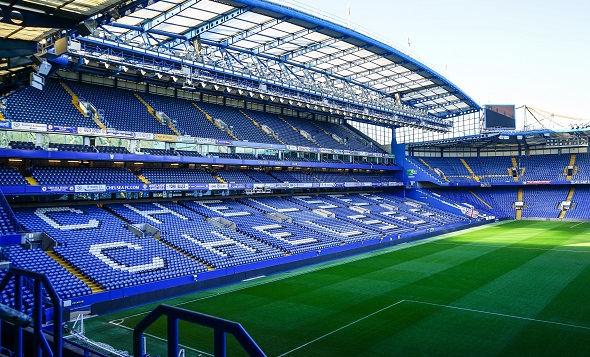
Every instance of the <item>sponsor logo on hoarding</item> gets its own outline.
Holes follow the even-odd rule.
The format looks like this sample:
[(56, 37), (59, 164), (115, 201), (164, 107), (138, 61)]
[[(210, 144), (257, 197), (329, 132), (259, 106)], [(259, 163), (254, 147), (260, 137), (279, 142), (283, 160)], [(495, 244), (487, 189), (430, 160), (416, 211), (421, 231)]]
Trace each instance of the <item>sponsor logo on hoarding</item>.
[(87, 193), (94, 192), (105, 192), (106, 190), (106, 185), (75, 185), (75, 192)]
[(18, 130), (35, 131), (46, 132), (47, 130), (47, 125), (45, 124), (32, 123), (16, 122), (12, 122), (12, 128)]

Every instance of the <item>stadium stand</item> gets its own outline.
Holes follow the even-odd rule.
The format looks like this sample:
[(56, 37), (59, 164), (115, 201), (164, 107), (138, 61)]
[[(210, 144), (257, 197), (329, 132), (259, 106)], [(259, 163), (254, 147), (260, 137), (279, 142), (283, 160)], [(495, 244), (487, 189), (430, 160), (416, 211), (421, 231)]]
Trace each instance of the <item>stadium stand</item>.
[(62, 207), (15, 209), (18, 219), (27, 230), (33, 232), (42, 231), (51, 236), (59, 244), (54, 247), (55, 260), (65, 265), (70, 272), (78, 271), (100, 289), (111, 290), (206, 271), (206, 267), (174, 251), (147, 234), (140, 239), (126, 228), (126, 224), (115, 216), (96, 206), (76, 207), (78, 208)]
[(219, 181), (211, 174), (199, 169), (173, 169), (151, 168), (144, 168), (138, 172), (151, 183), (218, 183)]
[(28, 185), (26, 181), (19, 171), (19, 170), (13, 167), (0, 166), (0, 186)]
[(45, 185), (91, 184), (125, 184), (142, 183), (134, 174), (123, 168), (113, 168), (107, 167), (103, 168), (81, 167), (36, 167), (31, 170), (32, 175), (40, 184)]
[(78, 126), (92, 128), (97, 128), (96, 123), (89, 117), (85, 117), (72, 103), (72, 98), (62, 87), (59, 80), (49, 78), (46, 82), (46, 87), (43, 92), (31, 87), (27, 88), (8, 97), (7, 104), (7, 109), (13, 121), (58, 125), (63, 126), (74, 127)]
[[(90, 102), (97, 108), (104, 110), (105, 119), (111, 124), (113, 128), (120, 130), (136, 132), (145, 132), (157, 134), (163, 134), (176, 135), (173, 131), (164, 124), (160, 123), (156, 118), (149, 113), (145, 105), (136, 97), (134, 92), (127, 90), (119, 89), (103, 86), (97, 86), (79, 82), (68, 82), (69, 86), (82, 97), (86, 98)], [(89, 127), (95, 127), (95, 125)]]

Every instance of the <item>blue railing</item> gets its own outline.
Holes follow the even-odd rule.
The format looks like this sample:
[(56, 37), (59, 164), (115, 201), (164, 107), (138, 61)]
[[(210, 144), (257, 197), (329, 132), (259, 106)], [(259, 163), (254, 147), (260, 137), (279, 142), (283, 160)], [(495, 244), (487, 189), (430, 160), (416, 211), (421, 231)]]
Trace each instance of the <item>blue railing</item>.
[(264, 353), (240, 324), (235, 322), (204, 314), (180, 308), (167, 305), (159, 305), (135, 326), (133, 333), (133, 355), (136, 357), (144, 357), (143, 353), (145, 346), (143, 335), (146, 329), (162, 316), (167, 316), (167, 356), (178, 356), (179, 348), (178, 320), (186, 321), (206, 327), (214, 330), (214, 357), (225, 357), (227, 353), (226, 338), (227, 333), (233, 335), (238, 342), (250, 356), (259, 357), (267, 356)]
[(0, 206), (3, 206), (7, 210), (10, 217), (10, 221), (11, 225), (15, 228), (16, 232), (23, 232), (23, 230), (20, 224), (16, 218), (16, 216), (12, 210), (1, 189), (0, 192)]
[[(33, 341), (33, 352), (34, 356), (43, 356), (58, 357), (62, 356), (62, 349), (63, 345), (62, 336), (62, 301), (46, 275), (39, 273), (25, 270), (18, 268), (10, 268), (5, 276), (0, 283), (0, 292), (4, 291), (8, 286), (9, 282), (14, 278), (14, 304), (13, 309), (22, 312), (23, 310), (23, 278), (33, 279), (33, 298), (34, 303), (32, 316), (34, 340)], [(50, 344), (45, 333), (44, 333), (42, 324), (43, 320), (44, 298), (44, 292), (48, 294), (53, 308), (53, 342)], [(12, 338), (13, 346), (13, 356), (19, 357), (23, 356), (23, 327), (15, 324), (13, 328)], [(2, 345), (1, 336), (0, 332), (0, 345)]]

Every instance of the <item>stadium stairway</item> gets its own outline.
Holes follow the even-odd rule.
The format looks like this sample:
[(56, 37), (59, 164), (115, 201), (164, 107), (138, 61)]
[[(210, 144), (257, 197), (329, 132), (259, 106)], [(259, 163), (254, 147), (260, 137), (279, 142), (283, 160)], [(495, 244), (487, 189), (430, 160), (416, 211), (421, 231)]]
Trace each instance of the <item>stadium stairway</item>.
[[(572, 199), (575, 191), (575, 187), (571, 187), (566, 198), (566, 201), (570, 201), (570, 203)], [(563, 208), (559, 214), (558, 218), (562, 219), (563, 218), (564, 218), (568, 210), (564, 209)]]
[(151, 182), (141, 174), (137, 174), (137, 177), (143, 182), (147, 184), (150, 184)]
[(215, 267), (209, 264), (195, 256), (189, 252), (184, 250), (165, 240), (160, 238), (153, 238), (155, 239), (159, 242), (171, 249), (186, 257), (191, 260), (196, 262), (206, 267), (208, 271), (211, 271), (216, 269)]
[(148, 112), (161, 124), (169, 127), (176, 135), (181, 136), (183, 136), (182, 135), (175, 126), (173, 122), (171, 120), (167, 123), (165, 122), (160, 118), (156, 115), (156, 112), (153, 107), (142, 98), (140, 97), (138, 93), (134, 93), (134, 95), (140, 102), (146, 106)]
[(86, 117), (92, 116), (91, 117), (92, 119), (100, 129), (106, 130), (107, 126), (101, 121), (97, 113), (96, 115), (91, 115), (87, 114), (85, 110), (81, 107), (79, 98), (77, 94), (64, 82), (60, 82), (61, 85), (72, 98), (72, 103), (76, 109)]
[(488, 208), (491, 210), (493, 210), (493, 207), (481, 197), (473, 191), (469, 190), (470, 193), (477, 199), (481, 202)]
[(88, 116), (86, 112), (84, 111), (80, 105), (78, 95), (73, 92), (66, 83), (62, 82), (60, 82), (60, 84), (68, 94), (72, 97), (72, 101), (71, 101), (74, 106), (82, 115), (87, 116)]
[[(566, 177), (566, 181), (570, 181), (572, 180), (572, 176), (576, 174), (577, 172), (577, 168), (575, 165), (576, 158), (576, 154), (572, 154), (570, 157), (570, 161), (568, 166), (564, 168), (564, 174)], [(570, 167), (573, 168), (570, 175), (569, 173), (571, 172), (568, 170)]]
[(32, 176), (24, 176), (25, 180), (31, 185), (34, 186), (38, 186), (39, 184), (37, 180)]
[(448, 179), (443, 171), (439, 169), (438, 171), (436, 170), (432, 167), (422, 158), (418, 158), (418, 159), (420, 162), (421, 163), (431, 171), (436, 174), (440, 174), (444, 180), (444, 181), (449, 182), (451, 181)]
[(82, 273), (80, 271), (70, 264), (60, 256), (53, 251), (46, 251), (45, 253), (63, 267), (70, 273), (81, 281), (88, 286), (93, 294), (102, 292), (107, 291), (103, 287), (96, 283), (89, 277)]
[(278, 118), (284, 122), (295, 131), (301, 135), (303, 137), (316, 145), (321, 148), (322, 146), (312, 137), (308, 134), (309, 135), (304, 135), (301, 131), (291, 124), (291, 123), (280, 116), (277, 116)]
[[(518, 164), (516, 158), (512, 157), (511, 160), (513, 166), (512, 167), (512, 168), (508, 168), (509, 175), (513, 177), (514, 182), (518, 182), (519, 180), (518, 168)], [(513, 168), (516, 170), (517, 176), (512, 176), (512, 169)], [(523, 169), (523, 174), (524, 172), (524, 167)]]
[(315, 122), (311, 122), (312, 125), (323, 132), (331, 139), (335, 142), (344, 145), (348, 150), (352, 150), (349, 145), (338, 142), (332, 135), (332, 133), (328, 132), (325, 128), (321, 127), (317, 124)]
[[(212, 123), (215, 127), (217, 127), (211, 115), (204, 110), (195, 103), (193, 102), (191, 102), (192, 105), (205, 115), (206, 119)], [(236, 140), (241, 140), (231, 132), (232, 131), (228, 129), (227, 132), (230, 136)], [(222, 130), (221, 128), (218, 129)]]
[(252, 122), (255, 126), (266, 134), (274, 138), (281, 143), (281, 144), (286, 145), (275, 133), (271, 134), (266, 133), (262, 128), (258, 122), (253, 118), (241, 110), (239, 110), (239, 112)]
[[(517, 197), (517, 201), (519, 202), (523, 202), (523, 189), (521, 188), (518, 189)], [(524, 209), (524, 206), (519, 209), (516, 209), (516, 219), (519, 220), (522, 218), (522, 209)]]
[(219, 176), (215, 174), (212, 176), (220, 182), (224, 184), (228, 183), (224, 180), (224, 179)]
[(468, 171), (473, 179), (477, 182), (480, 182), (480, 178), (475, 173), (469, 165), (464, 158), (459, 159)]

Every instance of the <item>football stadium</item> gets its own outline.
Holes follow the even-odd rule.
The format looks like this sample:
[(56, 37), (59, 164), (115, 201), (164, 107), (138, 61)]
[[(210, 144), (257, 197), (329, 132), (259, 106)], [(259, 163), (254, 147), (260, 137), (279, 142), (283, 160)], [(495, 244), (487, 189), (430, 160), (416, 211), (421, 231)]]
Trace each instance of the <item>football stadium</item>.
[[(544, 125), (558, 118), (545, 110), (511, 104), (480, 104), (439, 71), (398, 46), (323, 14), (275, 0), (17, 0), (0, 5), (0, 356), (243, 356), (543, 355), (590, 356), (590, 184), (589, 124), (574, 120), (563, 129)], [(532, 125), (517, 128), (519, 110)]]

